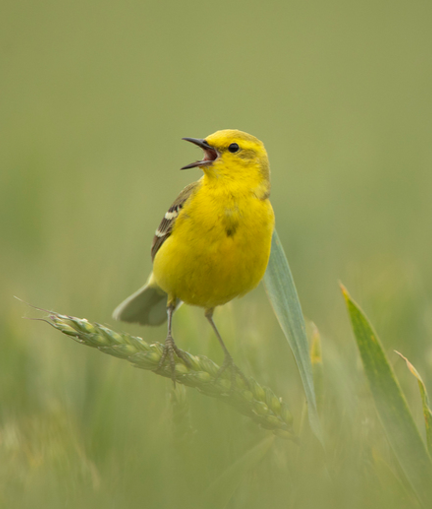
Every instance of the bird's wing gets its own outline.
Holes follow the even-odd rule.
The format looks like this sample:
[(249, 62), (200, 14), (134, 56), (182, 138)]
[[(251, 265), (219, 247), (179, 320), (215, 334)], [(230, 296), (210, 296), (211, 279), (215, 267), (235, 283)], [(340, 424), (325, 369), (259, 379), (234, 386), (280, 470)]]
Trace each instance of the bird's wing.
[(158, 251), (167, 238), (171, 235), (175, 222), (185, 203), (196, 191), (202, 182), (198, 181), (190, 184), (183, 189), (166, 213), (157, 230), (153, 239), (151, 250), (152, 261), (154, 259)]

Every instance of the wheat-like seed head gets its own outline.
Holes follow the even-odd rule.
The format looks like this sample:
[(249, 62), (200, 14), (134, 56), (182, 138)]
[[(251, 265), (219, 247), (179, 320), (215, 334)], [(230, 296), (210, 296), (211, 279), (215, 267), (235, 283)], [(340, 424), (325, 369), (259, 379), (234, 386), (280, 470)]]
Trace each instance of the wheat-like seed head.
[[(257, 383), (252, 377), (248, 378), (249, 388), (240, 376), (236, 374), (235, 386), (231, 389), (231, 378), (225, 371), (219, 379), (215, 379), (219, 366), (206, 356), (200, 355), (195, 356), (188, 352), (184, 352), (189, 360), (190, 367), (186, 366), (182, 359), (177, 359), (176, 368), (176, 381), (181, 384), (195, 388), (206, 395), (222, 399), (243, 414), (249, 417), (262, 427), (270, 430), (279, 437), (296, 441), (296, 437), (292, 429), (292, 417), (286, 405), (276, 396), (272, 390)], [(51, 312), (47, 321), (55, 328), (80, 343), (95, 348), (107, 354), (127, 360), (135, 366), (143, 369), (150, 370), (167, 378), (171, 378), (171, 372), (168, 365), (157, 370), (163, 351), (163, 345), (159, 343), (149, 344), (141, 338), (124, 333), (115, 332), (104, 326), (96, 323), (91, 323), (87, 320)]]

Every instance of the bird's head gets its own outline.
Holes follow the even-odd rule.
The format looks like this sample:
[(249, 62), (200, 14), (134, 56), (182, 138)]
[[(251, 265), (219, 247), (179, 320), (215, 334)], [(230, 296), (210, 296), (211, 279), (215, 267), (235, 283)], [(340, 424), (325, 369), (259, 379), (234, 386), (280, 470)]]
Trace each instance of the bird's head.
[(236, 179), (248, 178), (259, 181), (268, 181), (270, 172), (267, 153), (262, 142), (253, 136), (244, 132), (237, 130), (221, 130), (203, 139), (187, 138), (182, 139), (193, 143), (203, 149), (205, 158), (185, 166), (181, 169), (186, 169), (196, 167), (200, 167), (209, 177)]

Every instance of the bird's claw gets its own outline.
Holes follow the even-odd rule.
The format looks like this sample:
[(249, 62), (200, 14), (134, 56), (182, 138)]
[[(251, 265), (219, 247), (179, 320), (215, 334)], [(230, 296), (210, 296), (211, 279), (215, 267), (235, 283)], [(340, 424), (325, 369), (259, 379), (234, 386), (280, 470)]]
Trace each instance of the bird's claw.
[(171, 378), (173, 382), (175, 389), (176, 385), (175, 359), (174, 354), (184, 362), (186, 366), (190, 368), (191, 364), (185, 352), (177, 347), (172, 336), (169, 335), (166, 339), (164, 346), (163, 352), (161, 358), (155, 371), (161, 370), (164, 364), (167, 357), (168, 357), (171, 374)]
[(238, 374), (248, 388), (250, 386), (249, 382), (247, 378), (241, 370), (234, 362), (232, 356), (226, 353), (224, 360), (215, 377), (215, 383), (219, 379), (223, 372), (229, 369), (231, 373), (231, 385), (230, 390), (233, 391), (236, 386), (236, 374)]

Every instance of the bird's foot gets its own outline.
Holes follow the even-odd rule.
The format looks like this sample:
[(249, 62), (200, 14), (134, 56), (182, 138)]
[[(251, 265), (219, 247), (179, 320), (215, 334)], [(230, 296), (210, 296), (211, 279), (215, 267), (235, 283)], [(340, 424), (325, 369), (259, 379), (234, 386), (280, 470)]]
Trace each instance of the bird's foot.
[(228, 369), (230, 370), (231, 378), (231, 385), (230, 390), (233, 391), (236, 386), (236, 374), (238, 374), (248, 388), (250, 386), (249, 382), (247, 378), (238, 366), (234, 363), (233, 359), (230, 354), (225, 354), (224, 360), (215, 377), (215, 383), (219, 379), (223, 372), (224, 372)]
[(168, 357), (170, 368), (171, 374), (171, 378), (173, 382), (175, 388), (176, 384), (175, 361), (174, 353), (179, 358), (190, 368), (191, 364), (184, 351), (178, 348), (175, 343), (173, 338), (169, 334), (165, 341), (163, 352), (161, 358), (155, 371), (159, 371), (163, 366), (166, 359)]

